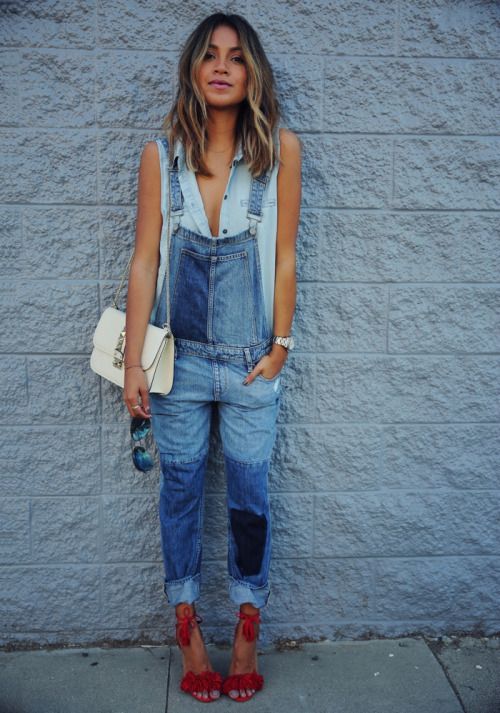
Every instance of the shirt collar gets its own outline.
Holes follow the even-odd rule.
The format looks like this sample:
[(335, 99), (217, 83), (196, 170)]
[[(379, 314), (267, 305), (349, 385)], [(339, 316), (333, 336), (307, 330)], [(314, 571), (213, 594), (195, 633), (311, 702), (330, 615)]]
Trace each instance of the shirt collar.
[[(185, 158), (184, 147), (180, 139), (177, 139), (175, 144), (174, 159), (178, 156), (178, 165), (179, 169), (185, 167)], [(239, 139), (233, 159), (234, 164), (240, 161), (243, 157), (243, 151), (242, 146), (241, 139)]]

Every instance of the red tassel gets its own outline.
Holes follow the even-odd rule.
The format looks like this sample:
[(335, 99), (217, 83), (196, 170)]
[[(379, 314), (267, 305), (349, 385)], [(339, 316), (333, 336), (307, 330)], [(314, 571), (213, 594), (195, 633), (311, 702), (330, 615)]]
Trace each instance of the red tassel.
[(214, 671), (204, 671), (199, 674), (195, 674), (193, 671), (188, 671), (183, 678), (180, 686), (182, 690), (188, 693), (201, 692), (206, 691), (221, 690), (223, 679), (221, 673)]
[(253, 689), (256, 691), (263, 689), (264, 677), (255, 671), (242, 674), (233, 674), (227, 677), (224, 681), (222, 690), (227, 696), (231, 690), (238, 690)]
[(190, 641), (191, 628), (195, 625), (196, 622), (201, 622), (203, 619), (196, 614), (191, 614), (190, 607), (186, 606), (183, 611), (183, 616), (178, 618), (178, 624), (177, 622), (178, 632), (177, 639), (179, 646), (185, 646), (189, 645)]
[(239, 618), (244, 619), (243, 628), (243, 633), (247, 641), (253, 641), (255, 637), (255, 630), (252, 624), (254, 623), (260, 623), (260, 612), (251, 615), (240, 611), (238, 613)]

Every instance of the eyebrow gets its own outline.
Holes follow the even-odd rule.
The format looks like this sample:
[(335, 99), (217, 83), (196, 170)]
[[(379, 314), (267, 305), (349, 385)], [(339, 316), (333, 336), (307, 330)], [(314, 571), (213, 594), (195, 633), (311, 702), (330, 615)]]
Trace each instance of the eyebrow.
[[(239, 46), (237, 46), (229, 48), (230, 51), (239, 50), (243, 49)], [(219, 49), (219, 46), (211, 43), (211, 44), (207, 45), (211, 48), (214, 48)]]

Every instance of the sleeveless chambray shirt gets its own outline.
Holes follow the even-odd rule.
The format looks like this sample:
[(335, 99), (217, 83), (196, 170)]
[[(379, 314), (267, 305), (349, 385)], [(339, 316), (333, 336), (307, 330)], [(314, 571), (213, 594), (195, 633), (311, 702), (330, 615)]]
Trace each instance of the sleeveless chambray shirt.
[[(276, 163), (270, 174), (270, 179), (266, 187), (262, 203), (263, 216), (257, 227), (257, 237), (261, 268), (265, 308), (269, 325), (273, 328), (276, 241), (277, 233), (277, 178), (279, 163)], [(221, 207), (219, 226), (219, 236), (233, 235), (245, 230), (248, 226), (247, 211), (251, 179), (251, 175), (243, 158), (241, 142), (239, 142), (232, 162), (229, 176)], [(184, 199), (184, 211), (180, 224), (186, 228), (212, 238), (210, 229), (195, 174), (186, 167), (183, 144), (177, 139), (174, 156), (178, 156), (179, 180)], [(150, 323), (154, 318), (160, 297), (166, 264), (168, 193), (168, 166), (164, 152), (160, 152), (160, 161), (162, 188), (162, 203), (161, 207), (163, 219), (160, 242), (160, 259), (154, 304), (150, 317)], [(279, 154), (279, 127), (276, 127), (274, 136)], [(169, 229), (172, 230), (172, 216)]]

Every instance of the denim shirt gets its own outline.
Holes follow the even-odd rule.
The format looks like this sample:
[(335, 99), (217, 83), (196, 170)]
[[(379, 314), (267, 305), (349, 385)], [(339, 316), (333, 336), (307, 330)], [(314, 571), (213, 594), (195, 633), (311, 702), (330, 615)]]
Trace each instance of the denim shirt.
[[(257, 228), (257, 238), (261, 268), (265, 308), (269, 325), (273, 328), (273, 321), (277, 219), (277, 178), (279, 163), (275, 164), (263, 197), (263, 217)], [(226, 190), (222, 201), (219, 225), (220, 236), (236, 234), (248, 228), (247, 209), (251, 180), (251, 176), (244, 158), (240, 141), (232, 161)], [(181, 141), (177, 139), (174, 156), (178, 156), (179, 180), (184, 199), (184, 211), (181, 222), (184, 227), (208, 237), (212, 236), (194, 171), (189, 170), (185, 163), (184, 149)], [(150, 320), (154, 317), (161, 291), (166, 265), (167, 235), (168, 184), (167, 157), (160, 150), (160, 159), (162, 190), (161, 206), (163, 219), (160, 242), (160, 259), (155, 298)], [(279, 154), (279, 127), (277, 127), (274, 135)], [(172, 217), (169, 224), (172, 231)]]

